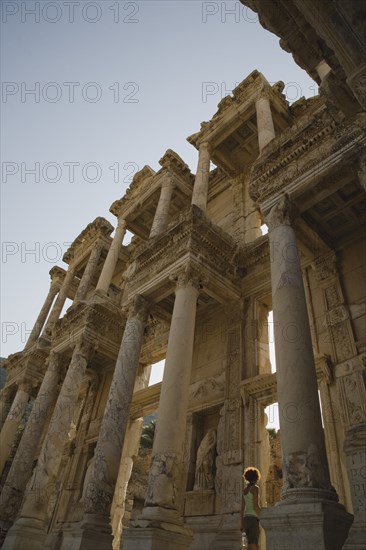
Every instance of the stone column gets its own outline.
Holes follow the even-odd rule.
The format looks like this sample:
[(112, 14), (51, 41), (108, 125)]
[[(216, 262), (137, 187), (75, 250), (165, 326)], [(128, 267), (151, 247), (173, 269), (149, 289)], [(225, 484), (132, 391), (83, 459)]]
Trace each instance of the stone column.
[(319, 62), (319, 63), (315, 68), (321, 81), (322, 81), (331, 70), (330, 66), (327, 64), (325, 60), (323, 60)]
[(62, 459), (63, 451), (74, 415), (85, 371), (94, 351), (92, 345), (85, 339), (81, 339), (74, 349), (70, 363), (59, 395), (50, 422), (29, 486), (29, 490), (26, 494), (20, 516), (9, 531), (2, 550), (38, 550), (45, 546), (46, 530), (48, 521), (47, 514), (47, 508), (49, 496), (54, 490), (57, 485), (57, 476)]
[(0, 393), (0, 430), (1, 430), (5, 422), (10, 410), (13, 401), (14, 395), (14, 391), (13, 387), (5, 386)]
[(294, 230), (292, 224), (295, 212), (288, 196), (284, 195), (272, 209), (267, 217), (271, 258), (271, 270), (274, 328), (281, 441), (284, 479), (282, 499), (276, 507), (264, 509), (261, 518), (266, 533), (268, 546), (284, 550), (316, 548), (327, 550), (341, 550), (351, 523), (351, 515), (346, 512), (343, 506), (337, 503), (338, 498), (330, 482), (320, 410), (315, 365), (301, 269)]
[(109, 250), (100, 275), (96, 288), (96, 290), (100, 290), (107, 293), (112, 280), (115, 268), (118, 261), (119, 254), (123, 241), (126, 231), (126, 220), (121, 218), (118, 222), (114, 236)]
[(188, 403), (188, 393), (190, 380), (195, 327), (195, 322), (199, 282), (198, 277), (188, 269), (176, 278), (175, 300), (172, 317), (163, 379), (159, 404), (157, 426), (152, 454), (153, 458), (149, 476), (146, 500), (141, 519), (136, 521), (135, 527), (123, 532), (123, 550), (140, 548), (163, 548), (170, 550), (188, 548), (192, 541), (191, 533), (183, 526), (179, 511), (181, 506), (184, 456), (183, 454)]
[(244, 227), (245, 232), (244, 235), (245, 244), (252, 242), (261, 236), (261, 221), (260, 214), (249, 194), (249, 178), (246, 177), (244, 183), (245, 186), (244, 191), (244, 214), (245, 218)]
[(152, 238), (159, 235), (165, 231), (167, 224), (170, 204), (173, 191), (174, 187), (174, 183), (171, 177), (167, 176), (164, 180), (161, 186), (161, 191), (160, 196), (155, 215), (150, 233), (150, 238)]
[(5, 463), (9, 456), (17, 430), (24, 414), (30, 396), (31, 388), (29, 383), (22, 382), (19, 386), (8, 414), (0, 434), (0, 475), (3, 470)]
[(38, 338), (41, 332), (55, 297), (59, 289), (58, 285), (52, 280), (49, 291), (45, 301), (42, 307), (35, 323), (26, 344), (24, 349), (27, 349), (33, 345)]
[(271, 140), (275, 138), (275, 133), (269, 98), (262, 96), (255, 102), (257, 120), (258, 138), (259, 150), (261, 154), (264, 148)]
[(54, 325), (59, 318), (66, 300), (68, 296), (72, 283), (74, 279), (74, 268), (71, 266), (69, 266), (63, 283), (53, 307), (45, 325), (42, 335), (48, 338), (51, 336), (52, 329)]
[[(112, 546), (112, 532), (110, 524), (110, 511), (119, 469), (123, 444), (129, 419), (130, 408), (136, 376), (138, 370), (140, 354), (148, 312), (146, 300), (137, 295), (130, 308), (124, 332), (103, 417), (96, 447), (89, 471), (87, 475), (88, 483), (83, 492), (84, 519), (75, 531), (71, 534), (73, 550), (79, 549), (98, 550), (110, 550)], [(71, 546), (70, 539), (65, 538), (62, 548), (68, 550)]]
[(86, 297), (91, 285), (92, 279), (96, 271), (98, 264), (103, 248), (101, 243), (98, 240), (93, 246), (87, 263), (83, 274), (78, 287), (75, 297), (75, 302), (85, 300)]
[(195, 205), (201, 209), (201, 210), (206, 211), (207, 202), (208, 196), (208, 189), (210, 166), (210, 146), (208, 142), (202, 142), (199, 146), (199, 157), (197, 171), (195, 179), (191, 204)]
[(46, 423), (52, 412), (52, 408), (55, 402), (58, 391), (58, 385), (60, 381), (62, 364), (61, 357), (52, 351), (48, 361), (48, 366), (46, 371), (36, 399), (35, 400), (27, 423), (1, 494), (0, 517), (4, 527), (8, 527), (13, 523), (21, 505), (24, 492), (27, 484), (32, 474), (35, 456)]

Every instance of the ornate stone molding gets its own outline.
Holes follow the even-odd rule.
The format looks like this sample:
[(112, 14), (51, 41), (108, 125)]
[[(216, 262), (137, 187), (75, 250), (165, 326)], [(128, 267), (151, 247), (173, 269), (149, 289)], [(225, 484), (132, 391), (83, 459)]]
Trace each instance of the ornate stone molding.
[(361, 356), (358, 356), (339, 364), (335, 368), (335, 376), (337, 384), (337, 391), (340, 403), (341, 414), (344, 425), (347, 427), (358, 425), (366, 422), (366, 393), (363, 379), (364, 369)]
[(190, 407), (194, 407), (203, 402), (207, 405), (207, 403), (224, 397), (225, 383), (225, 373), (223, 372), (218, 376), (214, 377), (210, 377), (195, 383), (190, 386), (189, 397), (190, 403)]
[(318, 165), (317, 178), (321, 173), (321, 169), (327, 170), (329, 162), (335, 164), (346, 155), (356, 154), (365, 140), (364, 131), (355, 121), (344, 120), (341, 115), (333, 116), (320, 99), (311, 105), (310, 113), (306, 111), (293, 127), (288, 128), (281, 133), (281, 154), (278, 155), (278, 143), (269, 144), (264, 154), (254, 164), (251, 171), (250, 196), (260, 204), (270, 201), (271, 197), (278, 195), (283, 189), (291, 187), (291, 194), (297, 185), (304, 185), (309, 177), (314, 181), (314, 168)]
[(175, 223), (171, 225), (165, 233), (154, 242), (150, 242), (148, 247), (144, 242), (135, 252), (135, 257), (131, 260), (136, 262), (133, 277), (130, 277), (130, 288), (131, 292), (140, 287), (146, 281), (151, 281), (152, 277), (165, 270), (171, 271), (172, 261), (176, 261), (180, 258), (186, 258), (189, 253), (204, 266), (210, 266), (234, 285), (237, 281), (234, 259), (237, 248), (236, 243), (223, 231), (218, 227), (213, 225), (199, 209), (193, 206), (186, 210)]
[(137, 204), (141, 197), (151, 185), (151, 182), (156, 173), (147, 164), (144, 168), (135, 174), (131, 184), (126, 191), (124, 196), (120, 199), (114, 202), (110, 208), (110, 212), (119, 217), (125, 215), (135, 203)]
[(114, 229), (107, 219), (101, 217), (97, 217), (93, 222), (89, 223), (86, 227), (73, 242), (64, 255), (62, 260), (69, 264), (74, 260), (78, 254), (80, 257), (80, 250), (86, 250), (88, 247), (88, 243), (92, 243), (95, 239), (95, 238), (99, 236), (105, 239), (108, 238)]
[(318, 258), (316, 258), (312, 264), (313, 270), (314, 268), (315, 277), (317, 281), (324, 281), (329, 278), (336, 276), (337, 272), (336, 263), (336, 255), (334, 251), (331, 252)]

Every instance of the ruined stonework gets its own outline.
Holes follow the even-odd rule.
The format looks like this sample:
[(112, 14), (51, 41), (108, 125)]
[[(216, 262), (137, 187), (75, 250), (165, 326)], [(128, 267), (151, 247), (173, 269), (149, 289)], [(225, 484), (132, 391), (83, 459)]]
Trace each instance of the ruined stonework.
[[(187, 139), (197, 150), (198, 162), (195, 174), (174, 150), (166, 150), (155, 169), (145, 165), (135, 176), (128, 190), (109, 209), (116, 218), (115, 228), (101, 216), (84, 227), (64, 255), (64, 267), (52, 268), (50, 287), (25, 348), (5, 360), (8, 376), (1, 394), (1, 527), (7, 532), (3, 550), (63, 550), (235, 550), (240, 547), (240, 516), (243, 468), (253, 464), (261, 469), (260, 495), (263, 505), (261, 550), (333, 550), (365, 548), (363, 443), (366, 420), (365, 364), (366, 360), (365, 224), (361, 223), (366, 211), (365, 164), (365, 74), (361, 2), (321, 0), (241, 0), (258, 12), (262, 24), (280, 37), (282, 47), (320, 84), (320, 95), (288, 104), (282, 81), (271, 85), (261, 73), (255, 70), (219, 103), (217, 112)], [(152, 453), (139, 452), (142, 418), (156, 412), (158, 419)], [(278, 402), (281, 435), (269, 440), (265, 407)], [(272, 372), (269, 356), (268, 316), (272, 310), (276, 353), (276, 372)], [(164, 381), (149, 387), (150, 365), (165, 359)], [(61, 318), (66, 298), (73, 302)], [(127, 229), (133, 236), (131, 242), (124, 241)]]

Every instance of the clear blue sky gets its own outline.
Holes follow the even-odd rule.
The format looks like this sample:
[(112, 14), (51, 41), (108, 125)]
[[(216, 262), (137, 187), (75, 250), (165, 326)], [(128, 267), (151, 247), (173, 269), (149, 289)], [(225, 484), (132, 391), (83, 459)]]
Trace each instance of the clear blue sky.
[(261, 28), (255, 14), (237, 2), (165, 1), (148, 0), (133, 2), (106, 0), (97, 2), (35, 1), (20, 2), (3, 0), (2, 4), (1, 53), (2, 77), (1, 168), (1, 215), (2, 260), (1, 269), (2, 357), (24, 347), (26, 331), (31, 329), (49, 288), (49, 271), (53, 265), (63, 265), (62, 256), (68, 246), (84, 227), (97, 216), (104, 216), (114, 224), (115, 220), (108, 210), (112, 202), (123, 195), (134, 173), (146, 164), (158, 170), (158, 162), (168, 147), (176, 150), (195, 172), (197, 152), (185, 139), (199, 129), (201, 121), (209, 120), (216, 110), (217, 103), (254, 69), (259, 69), (270, 82), (284, 80), (289, 100), (315, 95), (317, 88), (309, 78), (279, 46), (277, 37)]

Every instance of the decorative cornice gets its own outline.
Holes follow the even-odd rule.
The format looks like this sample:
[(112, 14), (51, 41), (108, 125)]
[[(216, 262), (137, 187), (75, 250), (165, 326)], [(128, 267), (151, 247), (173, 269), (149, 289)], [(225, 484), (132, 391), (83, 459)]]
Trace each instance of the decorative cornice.
[(269, 144), (265, 151), (253, 165), (251, 172), (250, 194), (253, 200), (260, 204), (267, 202), (269, 198), (282, 193), (290, 184), (293, 188), (296, 182), (308, 174), (314, 180), (314, 170), (321, 162), (345, 149), (348, 155), (353, 151), (357, 153), (365, 139), (365, 134), (361, 124), (344, 120), (342, 116), (334, 118), (324, 104), (319, 101), (317, 109), (312, 110), (311, 114), (307, 113), (292, 127), (285, 130)]
[(151, 180), (157, 173), (146, 164), (143, 169), (136, 173), (133, 178), (131, 185), (127, 189), (124, 196), (120, 199), (114, 202), (109, 209), (111, 213), (118, 217), (123, 216), (123, 213), (131, 207), (135, 200), (138, 203), (141, 196), (151, 184)]
[(184, 178), (193, 185), (194, 181), (194, 176), (191, 172), (189, 167), (174, 150), (168, 149), (163, 156), (159, 161), (159, 164), (170, 172)]
[(211, 222), (199, 208), (192, 206), (184, 212), (176, 222), (170, 226), (166, 232), (152, 243), (143, 243), (135, 250), (135, 269), (130, 279), (133, 288), (137, 287), (143, 279), (170, 266), (174, 257), (175, 260), (192, 252), (202, 265), (211, 265), (215, 270), (233, 282), (237, 280), (236, 266), (233, 262), (237, 246), (231, 237)]
[(69, 341), (77, 338), (79, 334), (85, 332), (92, 336), (95, 340), (99, 340), (103, 341), (107, 338), (112, 345), (119, 346), (122, 337), (125, 324), (125, 318), (122, 313), (115, 308), (111, 311), (110, 304), (97, 303), (89, 304), (81, 302), (72, 306), (63, 317), (55, 323), (52, 334), (52, 345), (58, 348), (63, 341)]
[(93, 222), (89, 223), (85, 229), (81, 232), (68, 249), (65, 253), (62, 260), (69, 264), (73, 260), (80, 250), (85, 248), (86, 244), (95, 240), (96, 238), (101, 237), (109, 238), (114, 228), (109, 221), (102, 217), (97, 217)]

